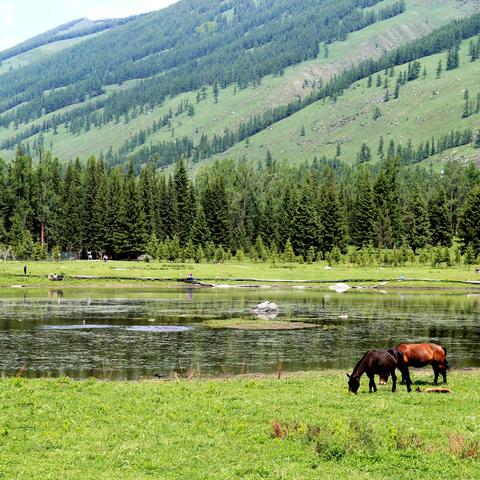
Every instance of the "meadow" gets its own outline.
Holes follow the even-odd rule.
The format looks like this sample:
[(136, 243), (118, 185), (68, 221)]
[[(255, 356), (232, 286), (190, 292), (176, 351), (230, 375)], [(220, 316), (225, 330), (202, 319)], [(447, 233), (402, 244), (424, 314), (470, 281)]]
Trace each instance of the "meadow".
[[(404, 385), (393, 395), (387, 386), (370, 395), (364, 378), (358, 395), (348, 394), (345, 371), (320, 371), (276, 377), (246, 377), (137, 382), (73, 381), (68, 378), (32, 380), (17, 378), (0, 380), (0, 477), (5, 478), (28, 479), (172, 479), (350, 479), (417, 478), (472, 479), (480, 477), (479, 450), (480, 373), (476, 371), (454, 371), (448, 379), (452, 394), (406, 393)], [(432, 375), (426, 370), (414, 374), (414, 388), (424, 389)]]
[[(110, 261), (106, 263), (98, 261), (29, 261), (25, 262), (17, 261), (0, 262), (0, 286), (6, 287), (15, 286), (43, 287), (86, 286), (98, 285), (113, 286), (141, 286), (146, 283), (179, 286), (177, 279), (184, 279), (191, 272), (196, 279), (217, 285), (228, 284), (237, 285), (259, 284), (263, 283), (271, 285), (279, 284), (327, 286), (339, 282), (348, 282), (358, 286), (362, 284), (370, 285), (387, 281), (388, 288), (419, 287), (480, 287), (480, 274), (475, 272), (475, 267), (463, 265), (444, 267), (433, 267), (428, 265), (410, 264), (399, 266), (382, 267), (378, 266), (362, 267), (346, 264), (333, 265), (330, 270), (324, 268), (328, 265), (324, 262), (308, 264), (288, 263), (270, 263), (238, 262), (233, 260), (222, 263), (170, 263), (127, 261)], [(66, 276), (62, 282), (53, 282), (48, 280), (48, 274), (62, 274)], [(23, 274), (24, 265), (27, 265), (27, 275)]]

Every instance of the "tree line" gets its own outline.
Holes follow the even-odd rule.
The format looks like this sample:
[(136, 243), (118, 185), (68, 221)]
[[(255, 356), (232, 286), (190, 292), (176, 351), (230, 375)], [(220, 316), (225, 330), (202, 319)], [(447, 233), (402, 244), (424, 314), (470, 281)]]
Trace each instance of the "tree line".
[(459, 238), (462, 253), (470, 249), (473, 259), (480, 253), (480, 172), (473, 164), (465, 167), (455, 162), (448, 163), (440, 175), (421, 167), (403, 167), (397, 154), (389, 155), (377, 164), (352, 167), (338, 160), (318, 159), (296, 166), (278, 162), (269, 155), (260, 164), (226, 161), (201, 169), (193, 182), (189, 177), (184, 160), (180, 160), (172, 174), (157, 171), (153, 163), (145, 165), (137, 177), (131, 164), (127, 169), (105, 166), (103, 161), (91, 157), (83, 166), (78, 160), (64, 166), (47, 152), (36, 163), (19, 148), (15, 160), (8, 164), (0, 162), (0, 241), (16, 258), (45, 257), (49, 251), (63, 251), (80, 258), (90, 251), (119, 258), (134, 258), (145, 253), (164, 259), (228, 257), (246, 254), (255, 259), (264, 258), (267, 252), (305, 261), (341, 255), (351, 246), (357, 249), (410, 249), (414, 254), (431, 247), (449, 248), (455, 236)]

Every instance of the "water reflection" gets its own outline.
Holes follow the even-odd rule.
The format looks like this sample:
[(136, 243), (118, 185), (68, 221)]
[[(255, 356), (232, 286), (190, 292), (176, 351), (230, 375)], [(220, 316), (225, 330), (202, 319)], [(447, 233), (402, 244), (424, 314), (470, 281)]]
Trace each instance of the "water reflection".
[[(0, 300), (0, 371), (5, 375), (13, 375), (23, 366), (27, 367), (27, 376), (66, 375), (79, 378), (91, 376), (128, 379), (168, 375), (177, 370), (192, 367), (203, 373), (271, 372), (275, 370), (280, 362), (285, 370), (327, 368), (350, 368), (366, 349), (393, 346), (401, 342), (438, 342), (447, 347), (450, 364), (457, 366), (480, 366), (480, 340), (479, 296), (463, 293), (436, 293), (390, 292), (386, 294), (371, 292), (354, 292), (341, 295), (317, 290), (270, 290), (214, 289), (210, 290), (156, 289), (127, 291), (79, 289), (47, 292), (39, 290), (3, 291)], [(280, 308), (279, 320), (289, 319), (317, 324), (318, 328), (306, 330), (272, 331), (213, 330), (200, 326), (205, 319), (225, 319), (245, 316), (251, 307), (267, 299), (278, 304)]]

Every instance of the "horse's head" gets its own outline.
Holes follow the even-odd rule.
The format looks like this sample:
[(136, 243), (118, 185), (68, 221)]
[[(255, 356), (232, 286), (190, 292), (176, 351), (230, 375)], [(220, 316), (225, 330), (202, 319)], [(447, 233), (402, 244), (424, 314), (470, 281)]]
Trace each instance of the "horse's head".
[(349, 388), (349, 392), (356, 394), (360, 386), (360, 382), (358, 378), (352, 376), (347, 373), (347, 377), (349, 378), (348, 383)]

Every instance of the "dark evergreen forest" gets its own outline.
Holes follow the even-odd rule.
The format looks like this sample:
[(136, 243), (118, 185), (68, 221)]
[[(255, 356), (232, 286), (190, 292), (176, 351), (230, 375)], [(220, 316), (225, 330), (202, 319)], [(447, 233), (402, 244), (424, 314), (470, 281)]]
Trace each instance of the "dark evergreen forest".
[[(455, 235), (460, 239), (460, 250), (474, 259), (480, 252), (480, 172), (474, 164), (465, 167), (451, 161), (439, 175), (420, 167), (401, 167), (399, 156), (388, 153), (384, 160), (374, 165), (347, 166), (338, 160), (317, 159), (296, 167), (276, 162), (269, 154), (263, 163), (256, 165), (226, 161), (212, 165), (200, 171), (193, 183), (190, 179), (182, 159), (172, 175), (158, 172), (152, 164), (145, 165), (137, 177), (131, 164), (127, 169), (105, 167), (103, 162), (92, 157), (83, 166), (78, 160), (64, 167), (47, 152), (36, 165), (20, 148), (15, 159), (10, 165), (0, 164), (0, 238), (5, 254), (21, 258), (45, 258), (49, 253), (69, 252), (70, 256), (81, 257), (91, 250), (98, 255), (106, 253), (115, 258), (134, 258), (144, 253), (163, 260), (225, 260), (236, 254), (240, 259), (247, 255), (254, 260), (281, 258), (287, 261), (312, 261), (325, 258), (334, 260), (353, 246), (359, 260), (366, 248), (413, 256), (431, 248), (438, 253), (451, 246)], [(397, 261), (399, 256), (387, 257), (385, 261)]]

